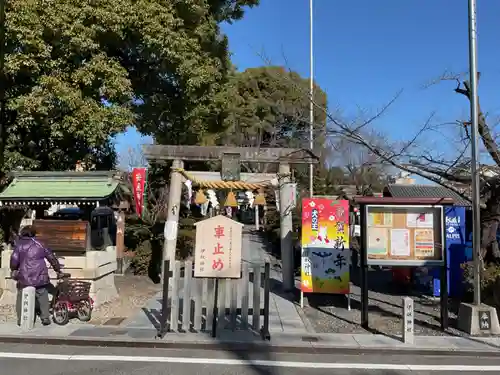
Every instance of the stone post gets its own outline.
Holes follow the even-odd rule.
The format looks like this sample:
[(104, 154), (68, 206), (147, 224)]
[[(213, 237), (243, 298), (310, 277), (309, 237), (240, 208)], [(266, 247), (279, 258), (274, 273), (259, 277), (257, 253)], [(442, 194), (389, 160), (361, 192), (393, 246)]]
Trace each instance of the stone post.
[[(173, 161), (172, 170), (170, 176), (169, 196), (167, 220), (165, 224), (164, 233), (165, 239), (163, 251), (163, 261), (170, 260), (170, 265), (174, 264), (176, 250), (178, 229), (179, 213), (181, 201), (182, 185), (182, 175), (174, 169), (179, 169), (183, 168), (183, 161), (178, 159)], [(162, 268), (162, 280), (165, 271)]]
[(412, 298), (408, 297), (402, 297), (403, 307), (403, 320), (402, 335), (403, 343), (408, 344), (414, 344), (414, 302)]
[(25, 287), (22, 291), (22, 295), (21, 318), (21, 326), (22, 330), (29, 330), (33, 329), (34, 325), (35, 317), (35, 287)]
[(294, 280), (293, 249), (292, 234), (293, 230), (292, 219), (292, 212), (291, 207), (293, 202), (290, 200), (291, 196), (289, 189), (290, 189), (290, 166), (286, 163), (279, 163), (279, 184), (280, 192), (279, 196), (280, 214), (280, 227), (282, 268), (283, 276), (283, 287), (285, 291), (292, 291), (295, 285)]

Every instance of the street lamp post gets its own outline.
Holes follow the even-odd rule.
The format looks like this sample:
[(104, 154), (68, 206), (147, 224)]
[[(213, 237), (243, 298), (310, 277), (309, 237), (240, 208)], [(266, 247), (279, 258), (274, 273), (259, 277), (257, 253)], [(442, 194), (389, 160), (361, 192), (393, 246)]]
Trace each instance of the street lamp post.
[(468, 0), (469, 51), (469, 79), (471, 123), (471, 166), (472, 188), (473, 234), (472, 232), (473, 258), (473, 279), (474, 299), (472, 304), (462, 302), (460, 306), (458, 317), (458, 328), (463, 331), (472, 335), (481, 335), (486, 333), (495, 334), (500, 334), (500, 326), (497, 311), (495, 307), (486, 305), (481, 303), (481, 287), (480, 278), (482, 263), (480, 250), (481, 244), (480, 201), (478, 159), (478, 145), (479, 109), (477, 87), (478, 83), (477, 58), (476, 0)]
[[(309, 5), (310, 27), (309, 33), (310, 39), (310, 82), (309, 80), (310, 85), (309, 100), (310, 98), (309, 107), (309, 144), (311, 152), (313, 151), (314, 147), (314, 83), (314, 76), (313, 33), (313, 0), (309, 0)], [(309, 166), (309, 194), (311, 199), (314, 195), (314, 191), (313, 182), (314, 176), (313, 163), (311, 162)], [(301, 309), (304, 305), (304, 294), (302, 290), (300, 292), (300, 303)]]
[[(313, 62), (314, 64), (313, 55), (313, 0), (309, 0), (310, 26), (310, 85), (310, 89), (309, 126), (309, 132), (310, 150), (313, 151), (314, 145), (314, 105), (313, 101), (314, 95), (314, 69)], [(309, 166), (309, 189), (310, 197), (312, 198), (314, 193), (313, 190), (313, 163), (311, 162)]]

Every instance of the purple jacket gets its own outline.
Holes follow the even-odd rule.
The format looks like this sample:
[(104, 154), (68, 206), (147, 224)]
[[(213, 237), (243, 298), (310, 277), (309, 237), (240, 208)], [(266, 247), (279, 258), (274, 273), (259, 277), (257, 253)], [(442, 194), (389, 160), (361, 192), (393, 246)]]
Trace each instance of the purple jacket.
[(39, 287), (50, 284), (50, 280), (47, 267), (45, 261), (46, 258), (56, 272), (61, 272), (61, 267), (57, 259), (54, 255), (52, 251), (47, 248), (34, 238), (28, 237), (21, 237), (16, 241), (13, 253), (11, 257), (10, 264), (11, 271), (16, 271), (17, 276), (15, 277), (18, 282), (18, 287), (24, 287), (28, 286)]

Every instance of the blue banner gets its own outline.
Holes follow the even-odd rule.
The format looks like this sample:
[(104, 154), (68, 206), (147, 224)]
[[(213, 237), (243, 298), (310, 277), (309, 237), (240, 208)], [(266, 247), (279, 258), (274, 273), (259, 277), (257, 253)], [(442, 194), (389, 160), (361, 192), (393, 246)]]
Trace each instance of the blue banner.
[[(462, 264), (468, 261), (469, 259), (466, 249), (467, 237), (466, 239), (465, 211), (465, 207), (449, 207), (445, 209), (445, 247), (447, 254), (447, 266), (448, 292), (450, 297), (458, 297), (462, 295), (463, 291), (463, 275)], [(433, 296), (440, 296), (440, 268), (433, 269)]]

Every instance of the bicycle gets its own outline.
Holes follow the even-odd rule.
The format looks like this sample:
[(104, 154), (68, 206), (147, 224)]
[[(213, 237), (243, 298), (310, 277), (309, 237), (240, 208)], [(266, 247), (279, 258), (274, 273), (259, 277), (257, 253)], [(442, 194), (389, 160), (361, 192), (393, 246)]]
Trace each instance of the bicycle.
[(91, 320), (92, 312), (94, 303), (89, 294), (90, 292), (91, 283), (75, 279), (70, 279), (72, 274), (66, 273), (60, 273), (57, 278), (58, 278), (51, 304), (51, 312), (53, 321), (58, 325), (65, 325), (69, 322), (71, 318), (76, 317), (83, 322), (87, 322)]

